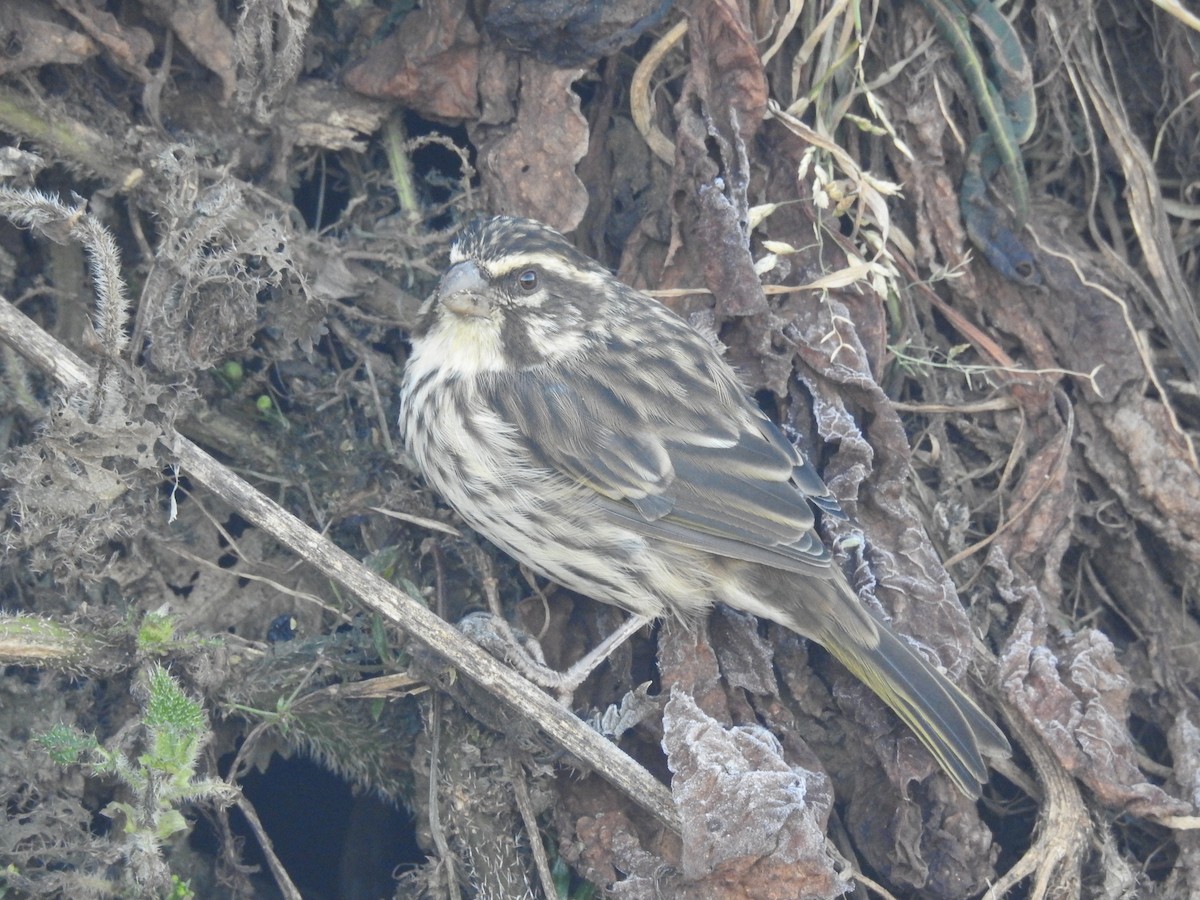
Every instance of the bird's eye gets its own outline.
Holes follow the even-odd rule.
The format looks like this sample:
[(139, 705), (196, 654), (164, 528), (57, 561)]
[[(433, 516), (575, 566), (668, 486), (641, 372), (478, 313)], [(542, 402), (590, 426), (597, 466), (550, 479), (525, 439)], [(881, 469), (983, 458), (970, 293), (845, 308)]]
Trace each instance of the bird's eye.
[(527, 293), (531, 293), (538, 288), (538, 275), (536, 269), (526, 269), (517, 276), (517, 284), (521, 290)]

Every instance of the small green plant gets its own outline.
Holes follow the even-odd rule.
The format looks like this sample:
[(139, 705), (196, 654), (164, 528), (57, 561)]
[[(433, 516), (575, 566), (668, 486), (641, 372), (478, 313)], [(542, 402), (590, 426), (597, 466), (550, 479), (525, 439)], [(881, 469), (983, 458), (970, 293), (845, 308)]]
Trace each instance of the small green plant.
[(175, 621), (173, 617), (164, 613), (150, 612), (145, 615), (138, 630), (137, 639), (138, 646), (142, 651), (152, 655), (165, 652), (175, 636)]
[(196, 894), (191, 888), (188, 882), (172, 874), (171, 879), (170, 890), (167, 896), (167, 900), (194, 900)]
[(9, 890), (8, 885), (9, 878), (19, 874), (18, 870), (15, 865), (10, 864), (2, 871), (0, 871), (0, 900), (7, 898)]
[(556, 857), (552, 866), (551, 872), (557, 893), (558, 900), (593, 900), (596, 890), (596, 885), (583, 880), (573, 873), (561, 857)]
[(272, 426), (284, 431), (290, 430), (291, 426), (289, 421), (269, 394), (262, 394), (257, 397), (255, 403), (256, 408), (262, 419)]
[(133, 794), (131, 801), (115, 799), (102, 811), (116, 823), (116, 834), (126, 843), (122, 850), (130, 861), (132, 878), (140, 887), (155, 889), (159, 895), (185, 898), (191, 895), (187, 883), (172, 878), (160, 851), (163, 842), (189, 827), (180, 810), (182, 803), (208, 800), (222, 802), (232, 799), (234, 789), (221, 780), (195, 777), (199, 755), (209, 736), (208, 724), (201, 704), (188, 696), (164, 667), (152, 664), (137, 691), (143, 699), (144, 750), (135, 756), (102, 746), (94, 735), (62, 724), (35, 739), (60, 766), (81, 765), (93, 776), (114, 777)]
[(214, 376), (225, 385), (230, 392), (238, 391), (245, 379), (245, 370), (241, 363), (235, 360), (229, 360), (219, 367), (213, 370)]

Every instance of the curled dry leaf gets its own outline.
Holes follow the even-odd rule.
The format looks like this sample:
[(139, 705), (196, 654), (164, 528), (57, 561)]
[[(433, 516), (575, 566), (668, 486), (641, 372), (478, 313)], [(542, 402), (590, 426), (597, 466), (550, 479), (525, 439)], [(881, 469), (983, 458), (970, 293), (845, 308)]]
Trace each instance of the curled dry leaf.
[(150, 73), (147, 67), (147, 61), (154, 48), (154, 40), (150, 33), (139, 26), (122, 23), (117, 17), (90, 3), (79, 0), (61, 0), (56, 5), (73, 18), (90, 37), (103, 47), (110, 59), (140, 82), (145, 83), (150, 80)]
[(679, 215), (680, 236), (688, 268), (703, 271), (705, 283), (717, 299), (719, 314), (741, 316), (764, 312), (768, 308), (749, 247), (749, 167), (746, 146), (758, 131), (766, 108), (767, 84), (751, 29), (738, 2), (697, 3), (689, 20), (690, 64), (676, 112), (678, 123), (676, 137), (678, 163), (672, 177)]
[(499, 135), (479, 133), (477, 143), (480, 149), (479, 171), (485, 187), (492, 197), (491, 209), (539, 219), (564, 232), (574, 230), (582, 219), (588, 204), (588, 192), (574, 169), (588, 150), (588, 125), (580, 110), (580, 100), (570, 87), (583, 73), (583, 69), (560, 69), (527, 57), (520, 63), (520, 84), (515, 122)]
[(393, 99), (423, 115), (452, 120), (471, 119), (478, 114), (479, 35), (462, 0), (432, 0), (409, 13), (391, 37), (374, 47), (363, 61), (348, 70), (345, 80), (349, 87), (371, 97)]
[(631, 43), (661, 20), (674, 0), (596, 0), (581, 3), (570, 0), (495, 0), (488, 4), (484, 22), (488, 34), (499, 38), (515, 50), (526, 52), (547, 63), (558, 66), (578, 66), (611, 54)]
[(759, 726), (727, 727), (704, 713), (684, 690), (673, 690), (664, 713), (664, 744), (672, 774), (672, 789), (683, 817), (682, 870), (685, 880), (704, 879), (707, 896), (751, 896), (762, 898), (826, 897), (850, 888), (840, 874), (838, 861), (829, 854), (824, 834), (830, 806), (814, 803), (809, 785), (825, 776), (789, 766), (775, 737)]
[(170, 14), (170, 24), (173, 31), (183, 44), (200, 62), (221, 80), (223, 98), (227, 101), (235, 94), (237, 86), (236, 42), (232, 31), (221, 19), (215, 0), (184, 0), (174, 4)]
[(1127, 727), (1131, 679), (1116, 659), (1114, 647), (1107, 637), (1094, 629), (1079, 630), (1062, 646), (1053, 649), (1039, 595), (1031, 591), (1026, 608), (1000, 658), (1000, 679), (1009, 697), (1051, 750), (1065, 770), (1088, 785), (1105, 805), (1137, 815), (1163, 816), (1189, 813), (1190, 805), (1174, 798), (1148, 781), (1136, 765), (1136, 751)]
[(61, 17), (42, 4), (28, 0), (11, 0), (0, 5), (0, 35), (4, 36), (7, 51), (0, 56), (0, 76), (52, 63), (72, 65), (82, 62), (98, 53), (97, 45), (86, 36), (67, 26)]

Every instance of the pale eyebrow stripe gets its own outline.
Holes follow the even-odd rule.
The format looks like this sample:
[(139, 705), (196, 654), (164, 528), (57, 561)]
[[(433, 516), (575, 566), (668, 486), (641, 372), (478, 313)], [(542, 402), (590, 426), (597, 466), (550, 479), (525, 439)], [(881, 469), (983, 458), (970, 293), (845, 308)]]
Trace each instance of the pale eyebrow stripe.
[(541, 252), (524, 252), (507, 255), (493, 262), (489, 263), (487, 267), (494, 277), (502, 276), (524, 266), (535, 266), (562, 276), (568, 276), (578, 273), (578, 269), (565, 263), (559, 258), (550, 254)]
[(576, 267), (551, 254), (536, 251), (510, 254), (486, 265), (487, 270), (491, 278), (496, 279), (524, 266), (536, 267), (561, 277), (594, 286), (600, 286), (608, 282), (609, 276), (591, 269), (584, 269)]

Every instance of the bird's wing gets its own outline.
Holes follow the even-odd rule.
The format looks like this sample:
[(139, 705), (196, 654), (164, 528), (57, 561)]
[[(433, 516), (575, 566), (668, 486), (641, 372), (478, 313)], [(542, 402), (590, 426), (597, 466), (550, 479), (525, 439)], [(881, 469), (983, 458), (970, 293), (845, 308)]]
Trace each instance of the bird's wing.
[(571, 369), (539, 368), (503, 376), (491, 385), (489, 401), (527, 440), (538, 463), (596, 491), (598, 511), (639, 532), (731, 558), (763, 563), (777, 568), (826, 577), (831, 574), (831, 555), (814, 529), (814, 507), (839, 517), (844, 515), (815, 470), (733, 382), (715, 387), (703, 378), (691, 392), (679, 389), (684, 379), (665, 381), (657, 367), (617, 377), (611, 368), (582, 364)]

